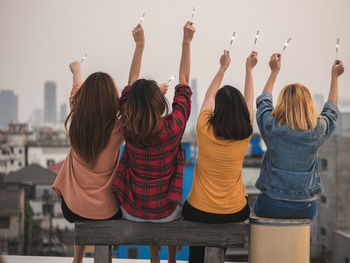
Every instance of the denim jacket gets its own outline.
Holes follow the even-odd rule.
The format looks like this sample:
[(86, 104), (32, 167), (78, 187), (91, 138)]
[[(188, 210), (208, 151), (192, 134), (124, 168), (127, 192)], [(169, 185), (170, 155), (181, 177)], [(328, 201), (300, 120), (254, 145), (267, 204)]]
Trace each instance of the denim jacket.
[(265, 142), (267, 149), (263, 158), (259, 177), (255, 185), (260, 191), (273, 197), (289, 200), (300, 200), (312, 198), (320, 194), (323, 189), (319, 171), (318, 158), (318, 151), (322, 144), (324, 144), (334, 130), (336, 126), (338, 111), (337, 105), (330, 101), (326, 102), (321, 113), (322, 117), (318, 119), (317, 128), (304, 131), (294, 131), (288, 128), (284, 125), (280, 127), (274, 116), (270, 116), (273, 109), (272, 97), (272, 93), (264, 93), (257, 98), (257, 110), (256, 117), (258, 126), (262, 137)]

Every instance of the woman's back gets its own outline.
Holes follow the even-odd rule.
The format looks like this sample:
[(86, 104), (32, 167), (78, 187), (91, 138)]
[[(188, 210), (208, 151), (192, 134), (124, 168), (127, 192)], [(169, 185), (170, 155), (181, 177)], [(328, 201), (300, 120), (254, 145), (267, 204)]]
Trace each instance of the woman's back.
[(223, 213), (227, 214), (239, 211), (244, 207), (246, 203), (245, 190), (242, 178), (242, 169), (244, 157), (251, 137), (241, 140), (228, 140), (217, 138), (214, 134), (213, 126), (207, 123), (212, 114), (212, 110), (205, 110), (200, 113), (197, 124), (197, 139), (198, 151), (192, 188), (188, 200), (191, 205), (201, 210), (212, 213)]

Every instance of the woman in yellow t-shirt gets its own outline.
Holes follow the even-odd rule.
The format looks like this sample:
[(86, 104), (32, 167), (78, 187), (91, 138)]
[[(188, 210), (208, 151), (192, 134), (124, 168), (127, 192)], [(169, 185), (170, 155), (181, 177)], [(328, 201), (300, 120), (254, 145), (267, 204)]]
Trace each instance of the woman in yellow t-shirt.
[[(242, 222), (249, 217), (250, 211), (242, 178), (242, 169), (244, 157), (253, 131), (252, 124), (253, 104), (254, 96), (252, 70), (257, 63), (257, 52), (252, 52), (246, 62), (246, 72), (244, 97), (237, 88), (227, 85), (219, 89), (226, 70), (229, 66), (231, 61), (229, 52), (225, 50), (220, 59), (220, 68), (213, 80), (206, 93), (197, 122), (197, 134), (198, 154), (194, 174), (191, 192), (183, 206), (183, 216), (185, 220), (209, 223)], [(204, 247), (190, 247), (189, 262), (204, 262)]]

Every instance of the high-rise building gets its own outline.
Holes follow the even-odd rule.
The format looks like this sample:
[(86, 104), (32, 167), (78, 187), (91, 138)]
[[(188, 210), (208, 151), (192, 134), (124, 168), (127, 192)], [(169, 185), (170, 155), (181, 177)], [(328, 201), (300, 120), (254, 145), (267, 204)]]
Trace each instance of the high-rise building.
[(6, 126), (11, 122), (17, 122), (18, 120), (18, 98), (14, 93), (12, 90), (4, 90), (0, 91), (0, 126)]
[(45, 82), (44, 93), (44, 122), (47, 123), (55, 123), (57, 119), (57, 115), (56, 98), (56, 83), (52, 81), (47, 81)]
[(59, 120), (60, 122), (64, 122), (67, 116), (67, 105), (68, 104), (65, 103), (61, 104), (60, 109), (60, 116)]
[(42, 109), (34, 109), (33, 111), (31, 120), (33, 127), (40, 127), (42, 125), (43, 121), (43, 113)]

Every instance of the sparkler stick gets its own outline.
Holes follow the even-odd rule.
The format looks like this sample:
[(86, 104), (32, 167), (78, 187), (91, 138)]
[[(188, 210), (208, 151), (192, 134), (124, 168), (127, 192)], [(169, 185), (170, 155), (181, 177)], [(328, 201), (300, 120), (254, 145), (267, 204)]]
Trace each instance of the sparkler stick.
[(87, 52), (82, 58), (80, 62), (81, 65), (84, 61), (85, 61), (87, 57)]
[(258, 40), (260, 31), (258, 30), (256, 33), (253, 47), (253, 51), (255, 51), (255, 48), (257, 41)]
[(145, 16), (145, 11), (140, 18), (140, 20), (139, 24), (142, 24), (143, 21)]
[(284, 41), (284, 46), (282, 52), (283, 53), (288, 46), (289, 46), (290, 42), (292, 39), (293, 38), (288, 38), (288, 39), (285, 43)]
[(173, 82), (176, 77), (175, 75), (171, 73), (171, 74), (167, 83), (169, 85)]
[(230, 42), (228, 51), (229, 50), (230, 51), (232, 45), (235, 39), (235, 37), (236, 33), (234, 31), (232, 35)]
[(337, 38), (336, 45), (336, 59), (338, 59), (338, 54), (340, 43), (340, 38)]
[(193, 6), (191, 18), (192, 23), (194, 18), (194, 17), (196, 13), (196, 6)]

